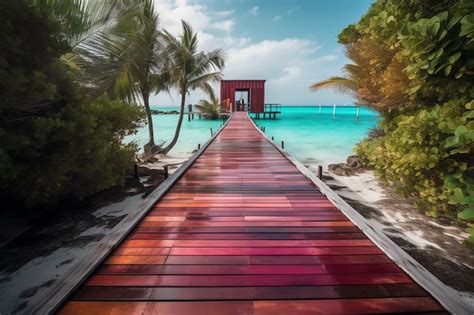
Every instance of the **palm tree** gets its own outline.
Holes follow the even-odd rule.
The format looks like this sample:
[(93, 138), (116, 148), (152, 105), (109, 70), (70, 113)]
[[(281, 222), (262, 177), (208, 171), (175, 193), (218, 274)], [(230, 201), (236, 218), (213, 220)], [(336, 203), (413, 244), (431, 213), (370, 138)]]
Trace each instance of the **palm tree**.
[(317, 91), (324, 88), (332, 88), (339, 92), (352, 94), (357, 100), (357, 104), (363, 104), (372, 108), (378, 111), (386, 111), (392, 108), (402, 106), (408, 102), (407, 96), (405, 94), (405, 88), (409, 83), (409, 79), (404, 70), (408, 64), (402, 55), (397, 53), (397, 49), (387, 49), (380, 45), (374, 40), (370, 38), (361, 39), (354, 43), (346, 45), (346, 55), (352, 62), (352, 64), (347, 64), (342, 68), (346, 76), (340, 77), (332, 77), (324, 81), (317, 82), (310, 86), (310, 90)]
[(222, 104), (219, 100), (215, 95), (215, 94), (213, 90), (209, 91), (209, 100), (200, 100), (198, 105), (196, 105), (202, 115), (206, 118), (212, 119), (216, 119), (218, 118), (222, 108)]
[(31, 0), (33, 4), (46, 6), (61, 23), (64, 36), (71, 48), (71, 52), (62, 56), (62, 60), (76, 76), (82, 87), (92, 95), (97, 96), (107, 91), (110, 96), (133, 101), (142, 100), (147, 116), (149, 135), (149, 141), (145, 146), (145, 157), (149, 156), (158, 151), (159, 147), (155, 144), (152, 118), (149, 102), (150, 94), (166, 89), (166, 74), (162, 71), (164, 67), (163, 44), (159, 27), (158, 15), (154, 9), (153, 0), (50, 0), (46, 1), (38, 0)]
[(62, 61), (73, 69), (79, 70), (84, 63), (84, 53), (97, 46), (98, 41), (102, 38), (109, 35), (108, 33), (117, 23), (119, 18), (131, 12), (137, 8), (137, 0), (96, 0), (92, 1), (86, 0), (30, 0), (32, 5), (43, 7), (50, 11), (55, 18), (60, 22), (62, 34), (71, 48), (72, 51), (62, 56)]
[(142, 100), (147, 116), (149, 140), (144, 149), (144, 158), (146, 159), (159, 151), (161, 147), (155, 143), (153, 123), (149, 100), (151, 94), (167, 89), (168, 74), (165, 70), (167, 60), (164, 40), (159, 29), (159, 20), (158, 15), (154, 8), (153, 0), (133, 0), (139, 4), (136, 9), (120, 17), (116, 25), (108, 32), (107, 36), (100, 36), (94, 41), (88, 44), (87, 51), (81, 50), (86, 60), (92, 60), (86, 67), (88, 76), (91, 80), (92, 85), (98, 88), (99, 93), (106, 91), (112, 96), (132, 101)]
[(182, 34), (177, 38), (168, 32), (164, 30), (164, 38), (167, 44), (168, 58), (168, 68), (169, 78), (172, 86), (177, 89), (181, 96), (180, 111), (179, 118), (174, 137), (168, 145), (162, 149), (162, 153), (167, 153), (174, 147), (178, 140), (183, 119), (186, 95), (190, 90), (201, 89), (207, 91), (213, 90), (209, 83), (220, 81), (223, 75), (221, 71), (224, 66), (224, 58), (222, 50), (218, 49), (206, 53), (198, 51), (198, 43), (197, 34), (193, 30), (190, 25), (182, 20)]

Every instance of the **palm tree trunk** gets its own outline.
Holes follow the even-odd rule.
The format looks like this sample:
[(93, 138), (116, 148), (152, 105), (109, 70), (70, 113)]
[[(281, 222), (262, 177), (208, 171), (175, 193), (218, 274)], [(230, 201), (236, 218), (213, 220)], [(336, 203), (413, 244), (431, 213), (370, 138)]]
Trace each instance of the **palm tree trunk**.
[(146, 145), (145, 143), (144, 149), (145, 157), (150, 157), (154, 154), (155, 148), (154, 136), (153, 125), (152, 116), (149, 103), (149, 98), (145, 95), (143, 96), (145, 108), (148, 124), (149, 137), (149, 141)]
[(186, 94), (186, 89), (182, 88), (181, 91), (181, 101), (179, 118), (177, 126), (175, 132), (175, 134), (172, 140), (162, 151), (166, 155), (176, 144), (178, 140), (183, 119), (184, 115), (185, 98)]

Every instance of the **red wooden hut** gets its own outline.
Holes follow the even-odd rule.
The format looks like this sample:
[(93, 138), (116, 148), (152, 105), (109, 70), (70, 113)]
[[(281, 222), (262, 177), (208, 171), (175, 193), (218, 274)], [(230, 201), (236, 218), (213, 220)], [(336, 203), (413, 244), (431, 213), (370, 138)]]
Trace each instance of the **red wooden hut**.
[(238, 109), (236, 105), (236, 92), (248, 92), (248, 98), (249, 102), (247, 110), (252, 113), (263, 113), (265, 110), (265, 80), (221, 80), (220, 99), (227, 104), (230, 104), (231, 111)]

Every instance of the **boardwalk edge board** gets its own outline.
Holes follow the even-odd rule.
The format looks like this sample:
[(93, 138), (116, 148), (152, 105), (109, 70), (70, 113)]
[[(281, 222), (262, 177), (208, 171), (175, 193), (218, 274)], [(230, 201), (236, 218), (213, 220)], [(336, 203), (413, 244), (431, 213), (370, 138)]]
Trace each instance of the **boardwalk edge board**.
[(110, 254), (117, 246), (133, 229), (149, 211), (168, 191), (173, 185), (194, 163), (221, 132), (231, 120), (233, 113), (227, 120), (199, 150), (184, 163), (171, 175), (150, 193), (136, 210), (130, 213), (115, 227), (95, 246), (89, 250), (87, 254), (72, 267), (69, 272), (62, 277), (58, 278), (50, 288), (45, 293), (40, 295), (30, 302), (26, 309), (21, 312), (24, 314), (50, 314), (55, 312), (66, 300), (93, 272)]
[(447, 286), (396, 244), (379, 229), (369, 225), (363, 216), (359, 213), (321, 180), (309, 169), (303, 164), (293, 157), (287, 152), (281, 148), (262, 131), (249, 116), (254, 126), (263, 136), (271, 144), (307, 178), (345, 215), (358, 227), (362, 230), (365, 235), (373, 242), (394, 262), (437, 300), (450, 312), (454, 314), (474, 314), (474, 306), (469, 305), (455, 290)]

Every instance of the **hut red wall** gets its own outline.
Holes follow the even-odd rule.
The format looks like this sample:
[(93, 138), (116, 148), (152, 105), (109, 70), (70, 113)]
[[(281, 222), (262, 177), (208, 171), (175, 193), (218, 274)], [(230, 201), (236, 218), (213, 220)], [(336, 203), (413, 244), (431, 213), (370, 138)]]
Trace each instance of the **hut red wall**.
[(250, 112), (255, 113), (260, 113), (264, 112), (264, 107), (265, 101), (264, 97), (265, 93), (265, 80), (222, 80), (221, 83), (220, 97), (221, 101), (229, 99), (232, 104), (232, 110), (235, 110), (235, 94), (236, 90), (242, 89), (246, 89), (250, 90), (250, 103), (251, 105)]

